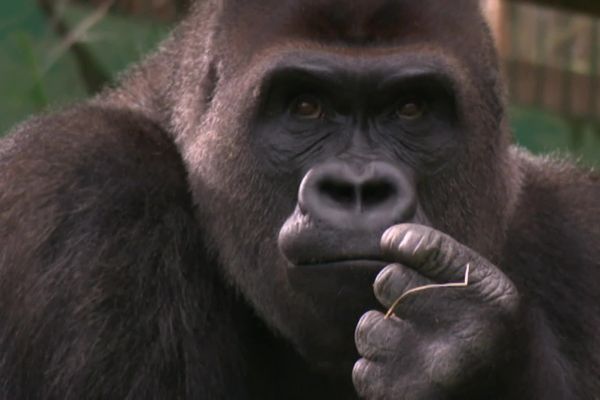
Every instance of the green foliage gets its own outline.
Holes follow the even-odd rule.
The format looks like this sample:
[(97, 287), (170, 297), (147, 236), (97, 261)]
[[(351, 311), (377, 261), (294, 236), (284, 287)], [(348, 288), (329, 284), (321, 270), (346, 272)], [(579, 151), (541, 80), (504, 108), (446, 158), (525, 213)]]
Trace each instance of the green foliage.
[(533, 108), (511, 107), (510, 114), (514, 133), (518, 143), (538, 153), (556, 153), (562, 156), (569, 156), (584, 164), (595, 166), (600, 166), (600, 126), (592, 122), (580, 119), (568, 119)]
[[(57, 36), (46, 18), (37, 6), (35, 0), (0, 1), (0, 94), (0, 133), (5, 132), (16, 123), (32, 114), (44, 111), (49, 107), (55, 109), (88, 96), (88, 91), (72, 52), (61, 51), (64, 39)], [(108, 15), (78, 39), (87, 47), (100, 63), (99, 67), (115, 76), (133, 62), (139, 59), (156, 45), (168, 32), (169, 27), (164, 24), (122, 16)], [(61, 10), (60, 18), (72, 27), (92, 13), (93, 9), (71, 6)]]

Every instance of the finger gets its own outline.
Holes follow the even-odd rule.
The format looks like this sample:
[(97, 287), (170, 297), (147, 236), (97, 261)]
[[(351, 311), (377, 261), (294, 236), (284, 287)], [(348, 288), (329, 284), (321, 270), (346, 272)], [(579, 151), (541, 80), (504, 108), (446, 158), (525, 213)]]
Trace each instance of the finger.
[(429, 227), (413, 224), (401, 224), (390, 228), (383, 234), (381, 242), (382, 250), (386, 257), (399, 262), (415, 270), (421, 274), (441, 284), (455, 284), (468, 283), (468, 287), (475, 290), (481, 297), (490, 302), (502, 305), (506, 308), (512, 310), (518, 307), (518, 294), (513, 284), (498, 268), (469, 248), (459, 243), (449, 236)]
[(449, 236), (432, 228), (415, 224), (400, 224), (390, 228), (382, 235), (381, 244), (383, 253), (391, 260), (402, 263), (435, 281), (443, 283), (464, 281), (467, 263), (470, 267), (469, 281), (474, 283), (501, 273), (492, 264), (467, 247), (459, 243)]
[(398, 399), (407, 400), (440, 399), (448, 397), (441, 393), (439, 386), (432, 382), (425, 369), (417, 367), (415, 364), (407, 364), (390, 370), (388, 364), (371, 361), (363, 358), (355, 363), (352, 373), (352, 380), (357, 393), (362, 399)]
[(376, 277), (374, 285), (374, 293), (379, 302), (384, 306), (388, 308), (403, 294), (409, 290), (418, 287), (428, 285), (434, 283), (430, 280), (414, 270), (399, 264), (391, 264), (383, 269)]
[(386, 392), (385, 384), (383, 379), (384, 373), (383, 368), (380, 364), (361, 358), (354, 365), (352, 373), (352, 380), (357, 393), (362, 398), (369, 399)]
[(409, 323), (398, 318), (386, 319), (383, 313), (376, 311), (369, 311), (363, 315), (359, 322), (355, 331), (355, 341), (358, 353), (363, 357), (367, 359), (376, 361), (385, 359), (394, 355), (398, 352), (401, 342), (412, 329)]

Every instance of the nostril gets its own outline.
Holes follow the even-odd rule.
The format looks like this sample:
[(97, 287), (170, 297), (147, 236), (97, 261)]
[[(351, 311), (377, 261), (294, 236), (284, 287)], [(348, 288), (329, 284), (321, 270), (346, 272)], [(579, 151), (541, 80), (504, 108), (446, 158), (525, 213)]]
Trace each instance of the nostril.
[(327, 199), (334, 202), (337, 205), (341, 205), (344, 207), (350, 207), (356, 204), (356, 193), (354, 185), (342, 181), (327, 179), (319, 183), (318, 188), (319, 192)]
[(408, 220), (415, 212), (417, 203), (415, 186), (410, 175), (400, 168), (385, 162), (373, 162), (358, 168), (345, 162), (333, 161), (316, 166), (307, 172), (300, 185), (298, 195), (298, 209), (312, 226), (323, 226), (328, 229), (334, 227), (351, 230), (375, 230), (382, 229), (396, 222)]
[(361, 201), (364, 209), (376, 207), (384, 203), (388, 200), (392, 198), (397, 194), (395, 186), (389, 182), (385, 181), (371, 181), (373, 182), (368, 182), (362, 185), (360, 193), (361, 197)]

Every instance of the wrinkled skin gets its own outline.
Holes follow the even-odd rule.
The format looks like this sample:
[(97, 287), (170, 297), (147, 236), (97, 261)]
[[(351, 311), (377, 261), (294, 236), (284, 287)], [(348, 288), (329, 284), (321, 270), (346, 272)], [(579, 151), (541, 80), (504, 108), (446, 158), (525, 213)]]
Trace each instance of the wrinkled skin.
[(507, 344), (518, 321), (519, 296), (516, 288), (498, 268), (473, 251), (440, 232), (423, 226), (413, 225), (399, 225), (387, 230), (382, 239), (382, 248), (388, 259), (398, 261), (381, 270), (374, 284), (375, 294), (382, 305), (388, 309), (406, 290), (440, 282), (460, 282), (464, 280), (466, 264), (470, 265), (468, 286), (464, 288), (438, 288), (433, 292), (417, 293), (395, 308), (395, 315), (386, 319), (383, 313), (371, 310), (360, 319), (355, 335), (357, 348), (362, 357), (354, 366), (353, 377), (358, 393), (368, 399), (424, 399), (445, 398), (448, 394), (458, 390), (482, 371), (502, 362), (503, 355), (501, 351)]
[[(252, 399), (585, 400), (600, 394), (600, 215), (600, 176), (566, 162), (532, 155), (512, 145), (505, 108), (504, 89), (491, 36), (475, 0), (203, 0), (195, 3), (188, 16), (157, 51), (126, 74), (117, 86), (80, 105), (26, 121), (0, 142), (0, 400), (162, 399)], [(385, 319), (388, 308), (412, 288), (462, 283), (469, 265), (468, 286), (437, 287), (408, 294)]]

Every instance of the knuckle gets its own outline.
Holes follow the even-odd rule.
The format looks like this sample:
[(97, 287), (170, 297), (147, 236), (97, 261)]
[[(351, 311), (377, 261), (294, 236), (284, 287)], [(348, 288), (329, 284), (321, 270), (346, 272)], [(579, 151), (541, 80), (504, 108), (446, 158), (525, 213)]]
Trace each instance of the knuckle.
[(354, 365), (352, 372), (352, 379), (356, 390), (359, 395), (363, 395), (367, 393), (369, 378), (368, 380), (370, 362), (363, 358), (360, 358)]
[(491, 276), (487, 279), (476, 282), (473, 286), (477, 288), (487, 303), (501, 306), (499, 307), (509, 313), (512, 311), (517, 309), (520, 303), (520, 297), (517, 290), (511, 281), (507, 278), (503, 276)]
[(450, 264), (454, 255), (454, 246), (448, 244), (443, 236), (437, 232), (432, 232), (422, 239), (422, 241), (415, 250), (415, 257), (421, 260), (423, 271), (434, 274), (438, 274)]
[(391, 264), (384, 268), (377, 276), (374, 283), (374, 289), (376, 293), (382, 293), (386, 292), (390, 284), (390, 282), (393, 278), (395, 274), (395, 269), (397, 268), (395, 264)]
[(440, 257), (444, 257), (445, 254), (454, 248), (448, 237), (442, 233), (434, 229), (419, 225), (412, 225), (408, 224), (393, 227), (388, 229), (382, 237), (381, 245), (385, 252), (398, 254), (410, 258), (414, 261), (421, 263), (436, 264)]
[(389, 307), (404, 293), (412, 288), (428, 284), (430, 281), (415, 271), (400, 264), (392, 264), (385, 268), (377, 277), (373, 286), (375, 296), (384, 307)]
[(436, 232), (431, 228), (416, 224), (405, 223), (393, 226), (387, 229), (383, 234), (381, 238), (381, 247), (389, 251), (397, 251), (406, 247), (410, 247), (410, 244), (414, 244), (420, 240), (420, 238), (430, 233), (431, 232)]
[(396, 249), (401, 242), (403, 237), (406, 232), (406, 230), (402, 228), (398, 225), (389, 228), (384, 232), (381, 238), (381, 244), (380, 242), (381, 247), (388, 250), (392, 250)]
[(361, 398), (374, 399), (383, 399), (384, 394), (386, 391), (384, 387), (381, 367), (371, 361), (362, 358), (355, 363), (352, 373), (352, 378), (355, 389), (357, 393)]
[(512, 316), (517, 315), (521, 306), (521, 297), (514, 285), (508, 282), (507, 286), (508, 285), (499, 297), (497, 301), (501, 306), (507, 315)]
[(408, 277), (404, 268), (398, 264), (392, 264), (383, 269), (377, 277), (373, 286), (375, 297), (383, 304), (387, 306), (406, 290), (407, 284), (413, 280)]
[(370, 332), (376, 325), (384, 316), (380, 312), (376, 311), (369, 311), (362, 316), (357, 325), (355, 332), (355, 340), (357, 344), (366, 343)]
[(383, 313), (377, 311), (373, 311), (364, 315), (358, 325), (355, 332), (355, 343), (358, 353), (363, 357), (372, 361), (381, 361), (394, 357), (398, 350), (400, 344), (404, 337), (408, 326), (405, 322), (395, 318), (386, 319)]

